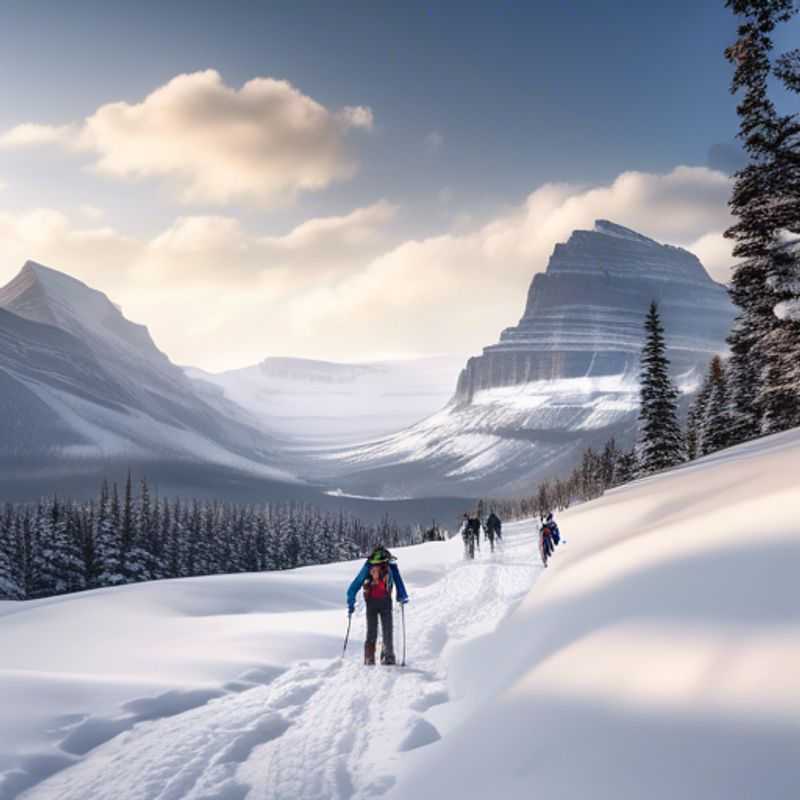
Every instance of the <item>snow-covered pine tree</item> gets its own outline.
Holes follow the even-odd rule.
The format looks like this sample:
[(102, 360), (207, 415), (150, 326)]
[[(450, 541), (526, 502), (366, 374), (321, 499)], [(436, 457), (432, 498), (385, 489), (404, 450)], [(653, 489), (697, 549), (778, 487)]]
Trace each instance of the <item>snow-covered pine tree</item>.
[(94, 522), (95, 558), (97, 566), (97, 574), (95, 580), (95, 585), (100, 587), (118, 585), (124, 583), (125, 579), (122, 573), (121, 550), (118, 525), (119, 519), (119, 511), (115, 488), (115, 500), (112, 501), (107, 481), (104, 481), (102, 487)]
[(7, 505), (4, 513), (0, 521), (0, 599), (8, 599), (12, 600), (23, 599), (24, 591), (18, 580), (18, 573), (15, 568), (16, 544), (16, 537), (14, 512), (11, 506)]
[(88, 570), (90, 563), (87, 559), (87, 551), (81, 516), (77, 507), (70, 503), (64, 507), (63, 519), (57, 529), (62, 545), (61, 569), (68, 592), (79, 591), (86, 588), (88, 584)]
[(123, 573), (127, 582), (147, 581), (152, 577), (149, 571), (149, 555), (143, 546), (141, 529), (142, 515), (141, 505), (134, 496), (131, 471), (127, 476), (121, 511), (121, 544)]
[(707, 417), (708, 405), (712, 389), (713, 360), (704, 376), (699, 389), (689, 408), (687, 419), (687, 426), (685, 440), (688, 460), (693, 460), (704, 454), (704, 438), (707, 426)]
[(190, 531), (188, 508), (181, 503), (180, 499), (176, 499), (171, 509), (167, 503), (162, 521), (165, 533), (165, 555), (168, 574), (174, 577), (184, 577), (189, 575), (187, 554)]
[(729, 446), (734, 443), (731, 438), (732, 418), (731, 402), (726, 375), (726, 367), (719, 355), (713, 357), (710, 363), (707, 384), (709, 391), (707, 400), (705, 404), (700, 441), (700, 454), (705, 455), (715, 452)]
[[(781, 300), (774, 310), (779, 319), (791, 321), (797, 324), (788, 328), (794, 337), (800, 337), (800, 248), (800, 192), (796, 189), (800, 183), (800, 117), (796, 114), (791, 117), (789, 129), (779, 154), (781, 173), (788, 185), (794, 187), (791, 199), (783, 207), (786, 214), (785, 227), (788, 234), (784, 247), (779, 253), (772, 277), (775, 289)], [(773, 73), (789, 93), (800, 94), (800, 48), (796, 48), (777, 59)], [(798, 385), (800, 385), (800, 375), (794, 375)], [(799, 369), (798, 359), (794, 359), (794, 366)]]
[(129, 563), (137, 565), (137, 580), (149, 580), (161, 577), (159, 528), (160, 521), (156, 516), (157, 501), (153, 501), (146, 478), (142, 478), (139, 485), (139, 493), (134, 512), (135, 535), (134, 550), (137, 552), (129, 554)]
[(739, 135), (750, 161), (737, 175), (730, 206), (738, 221), (724, 234), (736, 242), (733, 253), (738, 260), (732, 277), (731, 297), (741, 310), (729, 339), (732, 351), (732, 395), (737, 402), (736, 431), (739, 437), (746, 436), (755, 421), (761, 434), (784, 429), (800, 423), (800, 371), (795, 371), (800, 343), (800, 329), (795, 319), (783, 318), (782, 309), (790, 307), (798, 271), (797, 252), (786, 246), (786, 235), (800, 235), (800, 130), (798, 115), (779, 116), (769, 95), (769, 80), (775, 74), (790, 91), (796, 91), (800, 82), (796, 50), (779, 60), (776, 68), (771, 64), (772, 35), (777, 24), (787, 22), (797, 11), (795, 0), (728, 0), (726, 4), (741, 18), (736, 42), (726, 50), (725, 56), (735, 67), (731, 93), (744, 92), (737, 109), (740, 119)]
[(646, 339), (641, 358), (640, 417), (639, 438), (637, 445), (641, 473), (646, 475), (677, 465), (684, 460), (684, 447), (677, 415), (678, 393), (669, 377), (669, 362), (666, 356), (666, 347), (663, 328), (660, 321), (657, 305), (654, 300), (650, 306), (645, 323)]
[(639, 470), (637, 455), (634, 448), (620, 454), (615, 475), (616, 485), (623, 485), (632, 481), (636, 478)]
[(612, 437), (606, 444), (602, 453), (600, 466), (601, 470), (601, 482), (604, 489), (608, 489), (616, 484), (616, 471), (620, 456), (620, 452), (617, 447), (615, 439)]

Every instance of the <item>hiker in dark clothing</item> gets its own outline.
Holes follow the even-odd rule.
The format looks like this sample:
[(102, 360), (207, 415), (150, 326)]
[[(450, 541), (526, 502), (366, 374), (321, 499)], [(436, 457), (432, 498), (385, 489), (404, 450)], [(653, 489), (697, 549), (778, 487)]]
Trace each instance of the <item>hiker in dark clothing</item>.
[(552, 554), (554, 547), (551, 527), (549, 526), (547, 522), (542, 521), (539, 533), (539, 548), (542, 561), (544, 567), (547, 567), (547, 562)]
[(495, 537), (500, 543), (502, 540), (502, 536), (501, 532), (502, 524), (500, 519), (493, 510), (492, 510), (485, 524), (485, 528), (486, 536), (490, 543), (491, 552), (494, 552), (494, 547)]
[(381, 664), (392, 665), (396, 663), (393, 642), (392, 589), (396, 588), (397, 601), (404, 605), (409, 599), (394, 557), (386, 548), (379, 546), (371, 554), (348, 589), (347, 595), (348, 611), (350, 615), (354, 612), (356, 597), (359, 589), (363, 589), (366, 607), (367, 633), (364, 648), (364, 661), (366, 665), (374, 665), (378, 630), (378, 620), (380, 619), (382, 641)]
[(465, 556), (470, 559), (474, 559), (475, 555), (475, 549), (477, 543), (479, 548), (479, 538), (481, 525), (478, 517), (471, 517), (466, 512), (463, 519), (462, 536), (465, 548)]
[(553, 545), (556, 546), (560, 543), (561, 539), (560, 531), (554, 519), (553, 513), (549, 512), (547, 515), (545, 524), (550, 528)]

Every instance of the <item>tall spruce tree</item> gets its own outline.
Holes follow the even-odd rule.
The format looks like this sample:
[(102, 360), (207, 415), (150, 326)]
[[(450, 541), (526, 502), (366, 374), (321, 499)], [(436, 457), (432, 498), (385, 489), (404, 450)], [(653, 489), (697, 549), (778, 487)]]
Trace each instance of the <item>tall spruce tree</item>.
[(666, 356), (666, 347), (663, 328), (661, 324), (656, 303), (652, 301), (645, 322), (646, 339), (641, 358), (640, 421), (638, 445), (640, 470), (642, 474), (650, 474), (676, 465), (684, 461), (684, 447), (677, 415), (678, 393), (669, 376), (669, 362)]
[(707, 383), (709, 392), (702, 421), (702, 432), (700, 452), (703, 456), (725, 448), (734, 443), (731, 437), (731, 427), (732, 419), (731, 402), (726, 374), (726, 368), (720, 356), (714, 356), (710, 364)]
[(732, 254), (739, 260), (732, 276), (731, 298), (741, 308), (729, 339), (732, 352), (730, 374), (732, 395), (736, 404), (734, 430), (738, 440), (800, 424), (800, 322), (780, 312), (790, 306), (800, 288), (797, 248), (787, 245), (786, 236), (800, 235), (800, 118), (796, 115), (779, 115), (769, 95), (769, 80), (776, 76), (790, 92), (800, 89), (800, 61), (796, 50), (771, 63), (772, 34), (777, 24), (786, 22), (797, 12), (796, 0), (728, 0), (726, 4), (741, 19), (736, 42), (725, 50), (726, 58), (736, 67), (730, 91), (743, 94), (737, 108), (740, 119), (739, 135), (750, 161), (737, 175), (729, 207), (738, 220), (724, 235), (736, 241)]

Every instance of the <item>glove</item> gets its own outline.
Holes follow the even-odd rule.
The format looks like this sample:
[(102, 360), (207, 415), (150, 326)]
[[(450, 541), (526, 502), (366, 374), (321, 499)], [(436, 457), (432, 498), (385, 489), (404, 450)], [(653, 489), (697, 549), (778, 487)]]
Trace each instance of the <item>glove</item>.
[(399, 600), (401, 601), (399, 601), (401, 605), (404, 605), (408, 603), (409, 599), (408, 597), (404, 598)]
[(352, 615), (353, 614), (355, 610), (355, 606), (353, 605), (348, 605), (348, 615)]

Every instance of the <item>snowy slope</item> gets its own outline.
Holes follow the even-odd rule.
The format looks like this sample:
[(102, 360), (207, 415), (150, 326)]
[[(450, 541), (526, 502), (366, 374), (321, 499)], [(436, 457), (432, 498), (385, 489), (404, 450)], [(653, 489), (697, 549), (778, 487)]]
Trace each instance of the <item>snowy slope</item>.
[(357, 440), (398, 431), (438, 411), (451, 399), (464, 357), (441, 356), (437, 357), (392, 361), (347, 364), (292, 358), (269, 358), (252, 367), (215, 374), (187, 368), (187, 374), (192, 378), (208, 382), (222, 388), (227, 398), (246, 409), (268, 430), (300, 439), (306, 443)]
[(555, 474), (587, 446), (601, 446), (613, 435), (623, 438), (633, 428), (639, 404), (639, 383), (628, 376), (617, 376), (572, 378), (498, 387), (478, 391), (468, 405), (455, 402), (404, 431), (353, 447), (318, 453), (319, 462), (330, 465), (330, 479), (349, 490), (371, 496), (388, 496), (398, 491), (407, 496), (436, 496), (458, 491), (467, 495), (528, 493), (538, 476)]
[[(52, 772), (78, 762), (24, 796), (35, 798), (241, 798), (247, 782), (258, 787), (255, 796), (288, 797), (295, 786), (299, 797), (334, 797), (348, 781), (362, 789), (374, 781), (391, 783), (393, 749), (423, 744), (430, 732), (424, 721), (423, 710), (448, 698), (440, 654), (446, 644), (493, 629), (510, 600), (523, 594), (532, 581), (531, 541), (523, 540), (510, 567), (490, 560), (462, 566), (458, 540), (396, 550), (412, 600), (409, 610), (410, 659), (414, 662), (403, 672), (381, 670), (364, 677), (359, 661), (363, 638), (363, 608), (357, 609), (347, 661), (339, 661), (344, 631), (344, 591), (361, 564), (354, 562), (272, 574), (227, 576), (161, 582), (21, 604), (0, 603), (0, 633), (5, 643), (0, 661), (0, 692), (13, 700), (0, 710), (0, 771), (7, 771), (0, 795), (5, 800)], [(272, 741), (271, 766), (265, 770), (262, 757), (245, 764), (249, 755)], [(367, 758), (375, 768), (360, 772)], [(369, 736), (378, 727), (384, 731), (381, 737)], [(236, 776), (239, 767), (253, 775)], [(390, 707), (398, 713), (383, 718)]]
[(330, 454), (326, 467), (344, 491), (365, 495), (386, 494), (389, 486), (401, 486), (404, 494), (418, 497), (438, 494), (505, 495), (527, 492), (537, 481), (570, 471), (587, 447), (602, 447), (613, 435), (624, 448), (632, 444), (637, 421), (639, 360), (644, 337), (643, 320), (651, 301), (658, 301), (674, 380), (686, 391), (697, 387), (712, 356), (727, 349), (725, 342), (735, 311), (724, 287), (712, 280), (697, 257), (685, 250), (660, 243), (611, 222), (598, 220), (592, 230), (574, 230), (567, 242), (556, 245), (545, 272), (536, 272), (530, 286), (524, 313), (518, 324), (503, 331), (499, 340), (465, 363), (449, 407), (405, 430), (376, 442)]
[(358, 664), (365, 620), (359, 608), (346, 660), (339, 659), (344, 624), (343, 593), (358, 564), (339, 564), (285, 573), (192, 579), (104, 590), (61, 599), (0, 605), (0, 689), (5, 701), (0, 712), (1, 799), (53, 773), (21, 796), (28, 800), (224, 800), (445, 797), (673, 798), (793, 798), (800, 774), (800, 634), (796, 574), (800, 556), (800, 490), (795, 476), (800, 457), (800, 429), (718, 454), (671, 473), (633, 484), (561, 515), (566, 541), (545, 571), (537, 563), (532, 523), (507, 526), (505, 552), (463, 563), (458, 540), (403, 549), (399, 554), (412, 599), (407, 611), (409, 667), (366, 669)]
[[(72, 470), (104, 472), (112, 463), (179, 462), (211, 464), (274, 480), (296, 481), (292, 474), (276, 466), (276, 444), (245, 412), (216, 391), (217, 396), (197, 391), (195, 385), (155, 346), (146, 327), (130, 322), (104, 294), (65, 274), (29, 261), (12, 281), (0, 289), (0, 376), (2, 419), (0, 423), (0, 480), (41, 479)], [(36, 494), (53, 490), (43, 482)], [(100, 477), (89, 478), (96, 487)]]
[[(561, 527), (569, 539), (541, 580), (495, 634), (466, 648), (449, 664), (450, 691), (455, 698), (480, 692), (486, 699), (477, 713), (408, 771), (393, 797), (435, 798), (445, 796), (468, 798), (538, 796), (574, 800), (586, 798), (781, 798), (796, 797), (800, 783), (800, 619), (797, 570), (800, 559), (800, 429), (726, 451), (674, 472), (620, 489), (564, 515)], [(476, 741), (481, 741), (480, 758), (474, 758)]]

